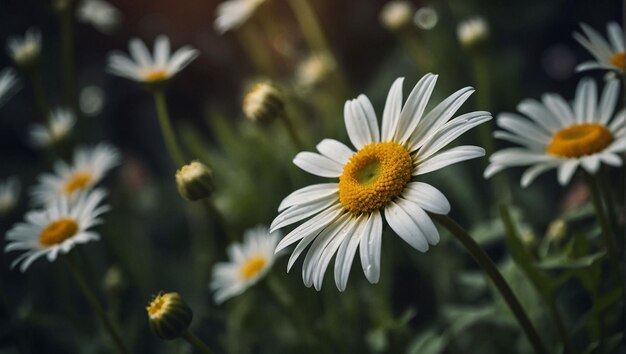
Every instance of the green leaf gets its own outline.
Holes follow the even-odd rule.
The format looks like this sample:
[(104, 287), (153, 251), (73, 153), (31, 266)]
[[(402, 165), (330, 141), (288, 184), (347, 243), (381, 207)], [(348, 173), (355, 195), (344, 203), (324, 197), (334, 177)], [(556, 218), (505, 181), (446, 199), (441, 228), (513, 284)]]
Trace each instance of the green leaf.
[(549, 270), (560, 270), (577, 269), (586, 268), (591, 266), (597, 262), (601, 260), (606, 256), (606, 251), (601, 251), (603, 252), (599, 252), (574, 259), (561, 255), (556, 256), (545, 259), (541, 261), (536, 264), (538, 268)]
[(421, 334), (410, 343), (407, 349), (406, 354), (437, 354), (442, 353), (446, 346), (449, 338), (447, 334), (443, 332), (434, 330), (435, 329), (429, 329)]

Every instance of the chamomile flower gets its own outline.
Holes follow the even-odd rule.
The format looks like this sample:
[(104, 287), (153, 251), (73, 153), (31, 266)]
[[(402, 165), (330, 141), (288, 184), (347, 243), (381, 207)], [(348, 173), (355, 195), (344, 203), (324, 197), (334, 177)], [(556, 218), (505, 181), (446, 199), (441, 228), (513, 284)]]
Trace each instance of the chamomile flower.
[(615, 70), (620, 72), (624, 72), (626, 63), (625, 50), (626, 45), (623, 30), (617, 22), (612, 22), (607, 25), (607, 30), (609, 43), (595, 30), (582, 22), (580, 25), (585, 35), (575, 32), (573, 36), (579, 43), (589, 51), (596, 60), (594, 61), (588, 61), (580, 64), (576, 67), (576, 71), (582, 71), (596, 69)]
[(571, 105), (557, 94), (544, 94), (541, 102), (530, 99), (523, 100), (516, 109), (531, 119), (512, 113), (503, 113), (498, 116), (497, 124), (506, 131), (496, 131), (493, 136), (523, 146), (504, 149), (494, 153), (490, 158), (490, 163), (483, 174), (487, 178), (504, 169), (516, 166), (531, 166), (522, 174), (521, 185), (525, 188), (540, 174), (554, 168), (558, 170), (558, 180), (561, 185), (567, 184), (579, 166), (591, 174), (597, 173), (601, 163), (620, 167), (622, 163), (619, 153), (626, 151), (626, 109), (614, 115), (615, 108), (619, 93), (619, 83), (615, 78), (606, 83), (599, 102), (596, 84), (592, 79), (584, 78), (578, 85), (574, 101)]
[(33, 124), (30, 128), (30, 140), (33, 146), (40, 148), (47, 148), (65, 139), (69, 136), (76, 121), (74, 114), (69, 109), (57, 109), (50, 114), (50, 119), (48, 124)]
[(148, 83), (159, 83), (170, 79), (184, 68), (199, 55), (198, 50), (188, 46), (184, 46), (172, 54), (170, 52), (170, 41), (166, 36), (162, 35), (156, 38), (154, 49), (154, 53), (152, 56), (145, 44), (140, 40), (136, 38), (130, 40), (129, 44), (130, 58), (122, 53), (112, 53), (108, 59), (108, 71), (112, 74), (139, 82)]
[(395, 233), (417, 250), (424, 252), (439, 241), (439, 233), (427, 212), (446, 215), (450, 209), (449, 202), (441, 192), (429, 184), (414, 180), (419, 176), (461, 161), (483, 156), (484, 149), (474, 146), (459, 146), (442, 151), (445, 146), (470, 129), (491, 119), (489, 112), (472, 112), (450, 119), (474, 90), (470, 87), (463, 88), (441, 102), (428, 113), (423, 115), (437, 79), (437, 75), (427, 74), (416, 84), (403, 107), (402, 98), (403, 77), (398, 79), (391, 86), (383, 113), (381, 130), (370, 100), (364, 94), (345, 103), (344, 117), (348, 135), (356, 151), (336, 140), (324, 139), (316, 146), (319, 153), (301, 152), (292, 160), (298, 167), (314, 175), (331, 178), (339, 178), (338, 182), (317, 184), (297, 190), (284, 199), (278, 209), (280, 213), (271, 224), (271, 231), (308, 219), (284, 237), (277, 246), (276, 253), (299, 241), (288, 262), (288, 270), (310, 244), (302, 270), (305, 285), (320, 289), (326, 269), (335, 254), (335, 281), (340, 292), (345, 289), (354, 255), (359, 247), (362, 267), (366, 277), (372, 284), (379, 281), (383, 217)]
[(0, 107), (14, 94), (20, 89), (20, 82), (15, 72), (12, 68), (4, 68), (0, 73)]
[(108, 171), (120, 163), (121, 157), (117, 149), (106, 143), (101, 143), (96, 146), (91, 148), (82, 147), (77, 149), (74, 154), (73, 164), (69, 165), (62, 161), (58, 161), (54, 167), (54, 174), (46, 173), (39, 178), (39, 184), (33, 188), (31, 195), (33, 203), (37, 205), (44, 205), (64, 196), (71, 197), (74, 193), (91, 188), (97, 184), (105, 175)]
[(15, 177), (11, 177), (4, 181), (5, 182), (0, 182), (0, 215), (5, 215), (14, 209), (17, 204), (19, 198), (21, 186), (20, 181)]
[(99, 32), (107, 34), (111, 33), (117, 29), (121, 22), (121, 15), (120, 11), (108, 2), (103, 0), (83, 0), (77, 8), (77, 17), (80, 22), (92, 24)]
[(29, 28), (23, 37), (13, 36), (7, 40), (7, 50), (8, 54), (19, 67), (28, 68), (30, 67), (39, 60), (41, 49), (41, 34), (39, 30), (35, 28)]
[(218, 5), (216, 10), (217, 14), (214, 24), (214, 28), (221, 34), (239, 27), (245, 23), (250, 18), (257, 8), (259, 6), (267, 0), (227, 0)]
[(31, 211), (25, 215), (25, 222), (16, 224), (6, 235), (7, 243), (4, 252), (17, 251), (26, 251), (11, 263), (13, 268), (21, 263), (20, 269), (23, 273), (35, 260), (45, 255), (50, 262), (54, 261), (59, 253), (67, 253), (78, 244), (95, 241), (100, 238), (99, 234), (89, 229), (103, 221), (99, 217), (110, 208), (100, 204), (107, 194), (102, 190), (97, 189), (89, 192), (82, 192), (75, 198), (71, 200), (66, 196), (56, 200), (48, 205), (42, 210)]
[(213, 270), (213, 278), (210, 285), (211, 290), (215, 291), (214, 298), (216, 303), (220, 304), (226, 300), (242, 293), (261, 279), (262, 279), (272, 266), (277, 257), (274, 252), (279, 237), (278, 233), (270, 233), (267, 227), (260, 226), (253, 229), (247, 230), (244, 235), (244, 239), (243, 243), (235, 243), (230, 245), (228, 249), (228, 254), (231, 261), (216, 264)]

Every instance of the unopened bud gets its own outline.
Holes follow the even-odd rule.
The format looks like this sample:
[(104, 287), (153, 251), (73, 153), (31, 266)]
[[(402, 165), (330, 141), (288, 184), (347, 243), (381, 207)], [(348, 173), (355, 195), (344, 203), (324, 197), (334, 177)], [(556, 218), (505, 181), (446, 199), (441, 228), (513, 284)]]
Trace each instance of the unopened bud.
[(187, 330), (192, 320), (193, 314), (191, 310), (179, 294), (175, 292), (160, 294), (154, 298), (146, 309), (148, 313), (150, 328), (155, 335), (162, 339), (169, 340), (179, 338), (181, 334)]
[(547, 237), (550, 241), (554, 242), (558, 242), (563, 239), (567, 232), (567, 223), (561, 219), (553, 220), (548, 227), (547, 233)]
[(210, 197), (214, 190), (212, 171), (204, 164), (198, 161), (194, 161), (184, 166), (176, 172), (176, 180), (179, 193), (184, 198), (191, 201), (201, 200)]
[(269, 83), (258, 83), (247, 93), (243, 101), (243, 110), (246, 117), (252, 121), (267, 122), (271, 121), (284, 115), (284, 102), (282, 94), (276, 87)]

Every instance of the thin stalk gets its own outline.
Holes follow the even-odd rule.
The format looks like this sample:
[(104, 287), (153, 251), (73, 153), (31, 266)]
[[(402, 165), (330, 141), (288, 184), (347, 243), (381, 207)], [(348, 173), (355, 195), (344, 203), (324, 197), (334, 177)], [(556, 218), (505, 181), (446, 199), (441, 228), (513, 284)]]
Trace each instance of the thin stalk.
[(491, 279), (513, 313), (528, 338), (536, 353), (547, 354), (544, 344), (519, 301), (491, 259), (465, 230), (447, 215), (430, 214), (432, 218), (438, 222), (447, 229), (459, 240), (474, 259), (483, 269)]
[(192, 333), (189, 330), (185, 330), (181, 335), (182, 339), (183, 338), (199, 351), (199, 352), (207, 354), (213, 354), (214, 352), (209, 349), (205, 343)]
[(286, 113), (279, 115), (279, 118), (283, 123), (288, 133), (291, 140), (295, 147), (301, 151), (305, 150), (305, 147), (296, 130), (293, 124), (289, 118), (288, 117)]
[(600, 189), (598, 185), (598, 181), (594, 174), (585, 173), (588, 186), (591, 193), (592, 200), (598, 221), (601, 228), (610, 263), (618, 282), (623, 285), (622, 280), (625, 278), (620, 266), (616, 242), (612, 233), (602, 199)]
[(68, 4), (60, 11), (59, 15), (61, 38), (61, 71), (63, 76), (64, 92), (63, 92), (66, 105), (74, 110), (78, 115), (78, 108), (76, 94), (75, 56), (74, 41), (74, 25), (73, 21), (74, 7), (74, 1), (68, 1)]
[[(608, 217), (611, 229), (614, 235), (618, 235), (620, 230), (618, 219), (616, 212), (616, 206), (622, 203), (623, 205), (623, 199), (619, 202), (615, 199), (615, 194), (611, 194), (609, 187), (610, 186), (608, 178), (607, 179), (606, 169), (602, 169), (602, 170), (598, 172), (598, 183), (600, 188), (601, 196), (605, 203), (608, 213)], [(624, 249), (623, 245), (623, 241), (621, 238), (617, 238), (617, 249)], [(623, 254), (617, 256), (620, 256), (620, 260), (623, 260)]]
[(81, 270), (70, 255), (64, 258), (66, 259), (72, 274), (78, 286), (96, 313), (96, 314), (104, 326), (120, 353), (125, 354), (130, 354), (130, 351), (126, 347), (111, 321), (108, 317), (102, 306), (93, 292), (89, 287)]
[(39, 112), (44, 123), (49, 124), (50, 122), (50, 110), (47, 102), (46, 95), (44, 87), (39, 70), (38, 68), (29, 69), (29, 75), (33, 88), (34, 95), (37, 108)]
[(554, 297), (554, 294), (550, 294), (550, 296), (543, 296), (544, 300), (548, 306), (549, 311), (554, 322), (555, 322), (558, 335), (560, 336), (563, 343), (563, 352), (567, 354), (574, 353), (570, 345), (568, 336), (567, 331), (562, 318), (558, 309), (557, 303)]
[(234, 242), (237, 241), (237, 237), (234, 231), (231, 229), (229, 224), (224, 216), (214, 204), (212, 200), (208, 199), (203, 202), (206, 209), (210, 216), (222, 229), (222, 230), (227, 236), (230, 242)]
[(160, 89), (154, 90), (154, 98), (158, 117), (161, 130), (169, 153), (174, 162), (179, 166), (183, 166), (185, 163), (185, 159), (178, 143), (170, 122), (164, 91)]

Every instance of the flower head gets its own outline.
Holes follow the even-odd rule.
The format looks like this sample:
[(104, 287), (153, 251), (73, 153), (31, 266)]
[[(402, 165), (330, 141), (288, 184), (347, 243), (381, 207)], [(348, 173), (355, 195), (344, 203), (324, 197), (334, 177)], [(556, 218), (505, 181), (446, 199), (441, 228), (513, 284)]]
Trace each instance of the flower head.
[(26, 214), (25, 222), (16, 224), (12, 229), (7, 232), (6, 237), (8, 242), (5, 248), (6, 252), (17, 250), (26, 251), (12, 263), (12, 267), (21, 263), (20, 269), (23, 273), (35, 260), (45, 255), (50, 262), (54, 261), (59, 253), (68, 253), (75, 245), (99, 240), (99, 234), (89, 229), (101, 222), (100, 216), (110, 208), (100, 204), (106, 195), (103, 190), (97, 189), (89, 192), (82, 192), (75, 198), (71, 200), (66, 196), (60, 198), (49, 204), (42, 210), (32, 211)]
[(41, 124), (33, 124), (30, 128), (30, 140), (33, 146), (40, 148), (47, 148), (66, 139), (70, 134), (73, 127), (76, 121), (74, 114), (69, 109), (58, 109), (50, 113), (50, 119), (47, 125)]
[(579, 166), (591, 174), (596, 173), (601, 163), (616, 166), (622, 166), (622, 160), (618, 154), (626, 150), (626, 109), (614, 114), (619, 92), (619, 82), (615, 79), (608, 81), (604, 88), (599, 103), (596, 82), (586, 77), (578, 85), (574, 102), (570, 105), (558, 94), (544, 94), (541, 102), (530, 99), (523, 100), (517, 107), (518, 111), (526, 115), (529, 119), (520, 115), (509, 113), (503, 113), (498, 116), (497, 124), (506, 131), (496, 131), (493, 136), (522, 146), (500, 150), (490, 157), (490, 164), (483, 173), (486, 179), (507, 167), (531, 165), (522, 175), (521, 184), (525, 188), (540, 174), (553, 168), (558, 169), (558, 180), (561, 185), (567, 184)]
[(103, 33), (107, 34), (111, 33), (117, 29), (121, 22), (121, 12), (108, 2), (103, 0), (83, 0), (77, 8), (77, 17), (80, 22), (92, 24), (96, 29)]
[(145, 308), (148, 314), (149, 324), (154, 334), (162, 339), (169, 340), (179, 338), (181, 334), (187, 330), (193, 318), (193, 314), (190, 308), (179, 294), (175, 292), (160, 294), (154, 297), (150, 304)]
[(0, 73), (0, 107), (14, 94), (20, 89), (21, 85), (19, 80), (16, 75), (15, 71), (11, 68), (4, 68)]
[(484, 18), (480, 17), (474, 17), (458, 24), (457, 29), (457, 37), (460, 43), (464, 46), (470, 48), (475, 46), (483, 42), (488, 38), (489, 34), (489, 29), (488, 24)]
[(182, 197), (191, 201), (195, 201), (205, 199), (210, 197), (214, 190), (212, 171), (204, 164), (198, 161), (194, 161), (184, 166), (176, 172), (176, 179), (178, 190)]
[(472, 112), (450, 119), (474, 90), (469, 87), (463, 88), (444, 100), (425, 115), (425, 110), (438, 76), (428, 73), (415, 86), (404, 105), (402, 103), (402, 78), (397, 79), (391, 86), (384, 109), (380, 129), (374, 109), (368, 98), (362, 95), (345, 103), (344, 116), (348, 135), (356, 151), (336, 140), (324, 139), (316, 146), (319, 153), (301, 152), (294, 159), (294, 164), (308, 172), (322, 177), (339, 178), (338, 182), (318, 184), (299, 189), (285, 198), (279, 206), (279, 214), (272, 223), (271, 231), (308, 219), (281, 240), (277, 247), (277, 252), (300, 240), (288, 263), (288, 270), (310, 244), (310, 248), (303, 263), (303, 277), (305, 285), (320, 289), (326, 269), (335, 254), (335, 280), (339, 291), (345, 289), (354, 255), (359, 247), (364, 274), (371, 283), (379, 281), (383, 215), (393, 231), (414, 248), (424, 252), (439, 242), (439, 234), (427, 212), (439, 214), (448, 214), (450, 206), (445, 196), (433, 186), (414, 180), (419, 176), (461, 161), (483, 156), (484, 149), (474, 146), (459, 146), (442, 151), (445, 146), (470, 129), (491, 119), (489, 112)]
[(228, 0), (219, 4), (216, 9), (217, 15), (214, 24), (214, 28), (221, 34), (239, 27), (245, 23), (252, 15), (255, 11), (257, 7), (267, 0)]
[(140, 40), (136, 38), (132, 39), (129, 43), (129, 49), (132, 59), (121, 53), (114, 53), (108, 56), (108, 71), (112, 74), (147, 84), (158, 84), (169, 80), (184, 68), (199, 55), (198, 50), (188, 46), (184, 46), (172, 54), (170, 52), (170, 41), (166, 36), (162, 35), (156, 38), (154, 49), (154, 53), (152, 56), (145, 44)]
[(0, 215), (5, 215), (14, 209), (17, 204), (19, 198), (21, 186), (20, 181), (15, 177), (11, 177), (0, 183)]
[(13, 59), (17, 66), (24, 68), (30, 68), (39, 60), (41, 49), (41, 34), (39, 30), (33, 27), (28, 29), (23, 37), (13, 36), (8, 38), (7, 43), (7, 51), (9, 56)]
[(582, 71), (595, 69), (614, 70), (620, 72), (624, 72), (626, 63), (625, 52), (625, 40), (623, 30), (617, 22), (612, 22), (607, 25), (607, 30), (609, 42), (606, 41), (599, 33), (589, 26), (583, 23), (580, 24), (584, 34), (575, 32), (573, 36), (578, 42), (590, 52), (596, 61), (588, 61), (580, 64), (576, 67), (576, 71)]
[(387, 3), (382, 9), (380, 15), (380, 20), (383, 25), (388, 29), (392, 31), (398, 30), (409, 25), (410, 25), (413, 12), (413, 8), (409, 2), (404, 0), (395, 0)]
[(246, 94), (243, 101), (243, 110), (246, 117), (253, 121), (264, 122), (268, 122), (280, 117), (284, 114), (284, 101), (281, 92), (271, 83), (262, 82), (257, 84), (250, 90)]
[(110, 169), (118, 165), (121, 159), (119, 152), (113, 147), (105, 143), (101, 143), (96, 146), (91, 148), (82, 147), (77, 149), (74, 154), (73, 164), (69, 165), (62, 161), (58, 161), (54, 167), (55, 174), (47, 173), (39, 177), (39, 184), (33, 188), (31, 194), (33, 202), (37, 205), (44, 205), (61, 197), (66, 196), (70, 198), (78, 191), (90, 189), (100, 181)]
[(260, 226), (246, 231), (244, 235), (244, 239), (243, 243), (234, 243), (229, 246), (228, 251), (230, 261), (216, 264), (213, 270), (213, 278), (209, 288), (215, 291), (214, 299), (217, 303), (221, 303), (228, 299), (240, 294), (253, 285), (259, 280), (264, 277), (271, 267), (277, 257), (274, 252), (279, 236), (277, 233), (270, 234), (268, 228)]

